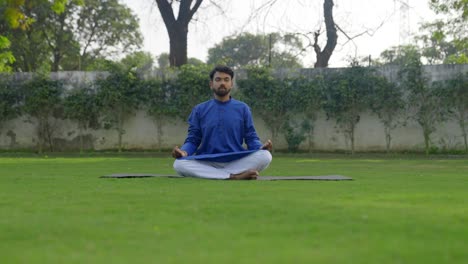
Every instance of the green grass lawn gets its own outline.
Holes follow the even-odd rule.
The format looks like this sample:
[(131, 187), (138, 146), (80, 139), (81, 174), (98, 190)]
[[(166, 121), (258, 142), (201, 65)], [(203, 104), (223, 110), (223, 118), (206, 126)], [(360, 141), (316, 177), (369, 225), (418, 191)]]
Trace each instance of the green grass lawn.
[(354, 158), (344, 155), (317, 155), (275, 156), (272, 165), (261, 175), (314, 175), (339, 174), (354, 177), (354, 181), (216, 181), (186, 178), (99, 179), (104, 174), (129, 172), (152, 173), (172, 173), (172, 158), (133, 155), (110, 157), (9, 157), (4, 155), (0, 160), (0, 263), (425, 263), (468, 263), (468, 159), (459, 159), (394, 156), (387, 158), (383, 155)]

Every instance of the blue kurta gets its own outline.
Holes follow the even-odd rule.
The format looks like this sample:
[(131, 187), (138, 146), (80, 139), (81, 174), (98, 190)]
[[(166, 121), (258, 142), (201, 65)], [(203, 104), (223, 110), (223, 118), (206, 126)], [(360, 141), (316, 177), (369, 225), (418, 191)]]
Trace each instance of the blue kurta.
[[(181, 149), (187, 152), (188, 156), (181, 159), (199, 159), (223, 162), (227, 162), (240, 158), (260, 149), (263, 146), (257, 134), (254, 126), (251, 112), (248, 106), (244, 103), (234, 99), (224, 102), (213, 99), (202, 103), (194, 107), (189, 117), (188, 122), (189, 126), (188, 131), (188, 135)], [(247, 146), (247, 151), (243, 146), (244, 142)]]

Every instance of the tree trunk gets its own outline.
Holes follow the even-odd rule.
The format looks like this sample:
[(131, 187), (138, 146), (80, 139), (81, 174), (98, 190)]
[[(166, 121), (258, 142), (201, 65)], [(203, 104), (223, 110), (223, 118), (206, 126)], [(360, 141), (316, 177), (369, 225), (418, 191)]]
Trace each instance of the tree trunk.
[(425, 150), (425, 154), (428, 155), (429, 155), (430, 143), (430, 134), (428, 130), (423, 128), (424, 129), (423, 134), (424, 134)]
[(313, 145), (313, 130), (311, 129), (308, 133), (308, 152), (311, 153), (312, 153)]
[(318, 43), (318, 38), (320, 34), (320, 30), (314, 33), (314, 42), (313, 46), (316, 54), (316, 61), (313, 68), (323, 68), (327, 67), (330, 58), (337, 44), (337, 37), (338, 39), (337, 30), (334, 22), (333, 15), (333, 4), (334, 6), (333, 0), (324, 0), (324, 17), (325, 21), (327, 38), (327, 42), (325, 47), (322, 51)]
[(47, 120), (45, 124), (46, 126), (45, 125), (46, 130), (45, 130), (50, 152), (54, 152), (53, 137), (53, 129), (54, 129), (51, 125), (48, 119)]
[(122, 135), (124, 134), (123, 125), (123, 110), (120, 108), (119, 110), (117, 123), (118, 137), (118, 152), (121, 153), (122, 151)]
[(80, 126), (80, 124), (78, 130), (79, 136), (80, 152), (80, 154), (83, 154), (83, 147), (84, 149), (83, 144), (83, 126)]
[(177, 19), (175, 18), (174, 11), (172, 7), (173, 1), (163, 0), (155, 0), (164, 22), (170, 39), (170, 66), (178, 67), (187, 63), (187, 44), (188, 26), (193, 16), (203, 1), (204, 0), (196, 0), (192, 7), (193, 0), (180, 0), (180, 1)]
[(66, 21), (66, 14), (65, 12), (58, 15), (58, 20), (60, 24), (60, 28), (59, 28), (57, 33), (54, 35), (55, 41), (53, 42), (49, 42), (49, 45), (53, 52), (53, 61), (51, 69), (52, 72), (58, 72), (60, 69), (60, 65), (63, 57), (64, 49), (64, 45), (65, 41), (64, 40), (66, 32), (65, 33)]
[(351, 154), (354, 155), (355, 145), (355, 141), (354, 143), (355, 139), (354, 136), (355, 128), (355, 124), (352, 124), (350, 129), (350, 133), (351, 149)]
[(390, 153), (391, 139), (392, 139), (391, 134), (391, 128), (389, 126), (385, 126), (384, 129), (385, 133), (386, 145), (386, 152), (389, 153)]
[(158, 152), (161, 152), (162, 150), (162, 145), (163, 127), (163, 117), (161, 116), (157, 116), (159, 117), (156, 117), (157, 137)]
[(171, 67), (172, 66), (178, 67), (187, 63), (188, 58), (187, 51), (187, 43), (188, 27), (183, 28), (179, 28), (179, 24), (177, 26), (169, 30), (168, 28), (170, 39), (170, 51), (169, 58)]
[(461, 118), (459, 120), (459, 124), (462, 131), (462, 135), (464, 140), (465, 152), (466, 153), (468, 153), (468, 146), (467, 133), (466, 129), (465, 122), (464, 123), (465, 117), (463, 113), (462, 112)]
[(38, 136), (38, 153), (41, 154), (43, 153), (44, 139), (44, 124), (43, 120), (39, 117), (38, 118), (38, 132), (37, 130)]
[[(271, 129), (272, 134), (272, 138), (271, 139), (273, 143), (277, 142), (277, 140), (279, 132), (279, 128), (275, 127)], [(275, 152), (274, 147), (271, 152), (273, 153)]]

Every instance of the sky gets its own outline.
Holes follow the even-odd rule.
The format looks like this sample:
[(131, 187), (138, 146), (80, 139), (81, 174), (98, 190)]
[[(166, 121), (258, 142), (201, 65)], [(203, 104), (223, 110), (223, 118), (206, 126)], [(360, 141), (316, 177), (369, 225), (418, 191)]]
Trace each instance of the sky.
[[(188, 56), (197, 58), (203, 61), (207, 59), (208, 49), (221, 42), (223, 38), (245, 32), (256, 34), (267, 34), (273, 32), (287, 33), (292, 32), (307, 34), (321, 28), (323, 32), (325, 28), (323, 21), (323, 0), (240, 0), (236, 1), (224, 0), (217, 0), (218, 7), (214, 7), (209, 0), (205, 0), (189, 26), (188, 45)], [(420, 22), (430, 22), (435, 18), (435, 14), (429, 9), (428, 0), (334, 0), (335, 5), (333, 11), (335, 22), (352, 40), (348, 39), (344, 34), (339, 33), (337, 45), (329, 63), (329, 67), (343, 67), (349, 64), (349, 58), (358, 57), (365, 57), (378, 58), (381, 52), (393, 46), (411, 43), (411, 37), (418, 33)], [(169, 53), (169, 40), (166, 29), (154, 0), (120, 0), (138, 15), (140, 22), (140, 29), (145, 39), (141, 50), (149, 52), (156, 57), (163, 52)], [(315, 54), (312, 49), (308, 49), (302, 58), (303, 66), (312, 68), (315, 61)], [(263, 8), (260, 12), (254, 12), (267, 3), (272, 1), (276, 3), (269, 9)], [(320, 39), (323, 47), (326, 40), (324, 32)], [(406, 8), (401, 8), (402, 2), (408, 4)]]

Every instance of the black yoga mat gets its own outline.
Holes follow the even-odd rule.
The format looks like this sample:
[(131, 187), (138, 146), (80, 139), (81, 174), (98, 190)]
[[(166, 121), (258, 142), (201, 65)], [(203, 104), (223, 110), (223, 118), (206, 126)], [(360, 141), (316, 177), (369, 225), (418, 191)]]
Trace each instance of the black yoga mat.
[[(326, 180), (333, 181), (350, 180), (354, 180), (350, 177), (339, 175), (320, 175), (318, 176), (261, 176), (257, 177), (257, 180), (269, 181), (276, 180)], [(178, 175), (164, 174), (160, 174), (140, 173), (119, 173), (115, 174), (104, 175), (100, 178), (136, 178), (157, 177), (180, 178), (186, 178)]]

